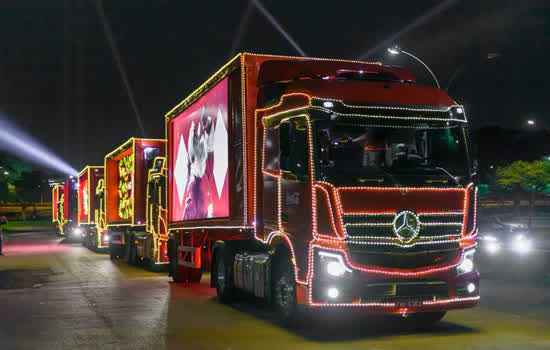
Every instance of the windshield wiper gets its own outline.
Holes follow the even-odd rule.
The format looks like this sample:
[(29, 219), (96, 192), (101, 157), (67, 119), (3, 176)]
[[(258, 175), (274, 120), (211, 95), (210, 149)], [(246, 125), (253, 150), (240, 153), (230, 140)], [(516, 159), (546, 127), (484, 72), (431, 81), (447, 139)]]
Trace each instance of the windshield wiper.
[(433, 167), (436, 169), (440, 170), (444, 173), (450, 178), (454, 181), (457, 186), (461, 186), (457, 179), (449, 172), (444, 168), (440, 167)]
[(370, 177), (360, 177), (356, 178), (356, 181), (360, 183), (372, 182), (376, 182), (380, 184), (384, 182), (386, 177), (390, 179), (396, 187), (402, 187), (402, 186), (396, 179), (393, 175), (381, 169), (378, 169), (381, 175), (385, 175), (384, 176), (383, 178), (378, 178), (374, 175)]
[(396, 179), (393, 175), (388, 172), (384, 171), (383, 169), (382, 171), (384, 174), (385, 175), (390, 178), (396, 187), (402, 187), (402, 186)]

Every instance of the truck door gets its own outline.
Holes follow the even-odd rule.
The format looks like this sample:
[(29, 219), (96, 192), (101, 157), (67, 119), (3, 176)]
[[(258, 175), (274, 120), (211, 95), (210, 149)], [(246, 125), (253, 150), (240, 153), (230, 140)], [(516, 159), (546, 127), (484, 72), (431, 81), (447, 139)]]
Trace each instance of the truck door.
[(305, 117), (297, 117), (284, 122), (280, 126), (280, 157), (281, 177), (280, 186), (281, 200), (280, 225), (283, 231), (290, 236), (305, 238), (310, 238), (311, 228), (311, 207), (310, 178), (308, 142), (308, 129), (307, 125), (308, 121)]

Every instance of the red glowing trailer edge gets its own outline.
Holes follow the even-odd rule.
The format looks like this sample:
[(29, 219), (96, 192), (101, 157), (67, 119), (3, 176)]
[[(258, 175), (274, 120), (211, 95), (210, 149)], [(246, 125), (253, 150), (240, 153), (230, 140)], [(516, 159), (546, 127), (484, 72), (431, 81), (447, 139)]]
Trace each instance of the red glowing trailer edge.
[(59, 184), (52, 187), (52, 221), (55, 225), (55, 230), (58, 235), (63, 235), (63, 228), (64, 218), (63, 207), (64, 195), (63, 197), (64, 186), (63, 184)]
[(97, 228), (102, 217), (101, 213), (102, 201), (103, 199), (101, 193), (103, 189), (104, 179), (104, 170), (103, 166), (87, 166), (79, 173), (78, 180), (78, 232), (81, 237), (83, 245), (91, 249), (96, 249), (101, 245), (98, 239)]
[(56, 233), (69, 239), (81, 238), (74, 233), (78, 231), (78, 191), (77, 180), (71, 176), (63, 184), (55, 186), (52, 190), (52, 208), (54, 212), (53, 220), (56, 224)]
[(463, 107), (439, 89), (417, 85), (412, 74), (404, 70), (370, 62), (250, 54), (244, 53), (236, 56), (166, 115), (168, 216), (170, 272), (175, 282), (199, 282), (203, 270), (211, 270), (211, 286), (216, 288), (220, 300), (229, 302), (238, 291), (244, 291), (273, 303), (284, 321), (295, 320), (300, 311), (324, 308), (354, 308), (372, 312), (408, 314), (418, 321), (433, 322), (439, 320), (448, 309), (473, 307), (479, 298), (477, 273), (474, 263), (477, 198), (468, 151), (467, 120)]

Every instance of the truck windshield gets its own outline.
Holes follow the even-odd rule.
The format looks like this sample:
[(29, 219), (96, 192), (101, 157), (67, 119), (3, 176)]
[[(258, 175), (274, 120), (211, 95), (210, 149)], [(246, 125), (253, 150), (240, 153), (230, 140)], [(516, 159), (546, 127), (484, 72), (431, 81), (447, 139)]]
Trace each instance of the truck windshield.
[(467, 148), (463, 126), (444, 122), (436, 124), (419, 122), (414, 124), (372, 125), (323, 120), (314, 122), (316, 166), (316, 179), (339, 185), (421, 186), (434, 187), (458, 186), (468, 178)]

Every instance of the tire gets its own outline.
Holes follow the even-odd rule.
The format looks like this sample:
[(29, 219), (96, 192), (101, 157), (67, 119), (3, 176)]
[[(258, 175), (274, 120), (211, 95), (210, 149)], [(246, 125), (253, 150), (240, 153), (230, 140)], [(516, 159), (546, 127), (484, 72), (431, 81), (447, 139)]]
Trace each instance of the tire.
[(215, 282), (218, 300), (223, 303), (228, 304), (235, 300), (236, 292), (232, 278), (233, 274), (233, 268), (234, 250), (227, 246), (221, 246), (217, 252), (215, 260)]
[(109, 251), (110, 259), (113, 260), (119, 259), (122, 257), (122, 253), (124, 248), (117, 245), (118, 246), (114, 246), (110, 245), (109, 247)]
[(116, 260), (117, 257), (114, 251), (114, 248), (110, 247), (109, 248), (109, 255), (111, 260)]
[(91, 236), (91, 240), (89, 244), (89, 247), (92, 251), (97, 252), (98, 250), (98, 235), (96, 232), (95, 234)]
[(299, 325), (301, 319), (296, 300), (296, 283), (293, 268), (291, 262), (290, 256), (288, 252), (282, 252), (275, 255), (272, 273), (272, 300), (276, 315), (279, 321), (286, 327), (293, 327)]
[(170, 248), (169, 255), (170, 259), (169, 270), (169, 276), (171, 276), (174, 282), (179, 283), (187, 282), (184, 276), (182, 267), (178, 265), (177, 246), (174, 240), (169, 240), (169, 250)]
[(124, 249), (125, 247), (125, 254), (124, 258), (125, 262), (131, 265), (135, 265), (135, 257), (136, 255), (135, 246), (133, 243), (133, 239), (130, 243), (130, 240), (127, 240)]
[(424, 329), (429, 328), (440, 321), (445, 316), (446, 312), (444, 310), (439, 312), (422, 312), (416, 313), (409, 315), (405, 318), (406, 324), (409, 327), (415, 329)]

